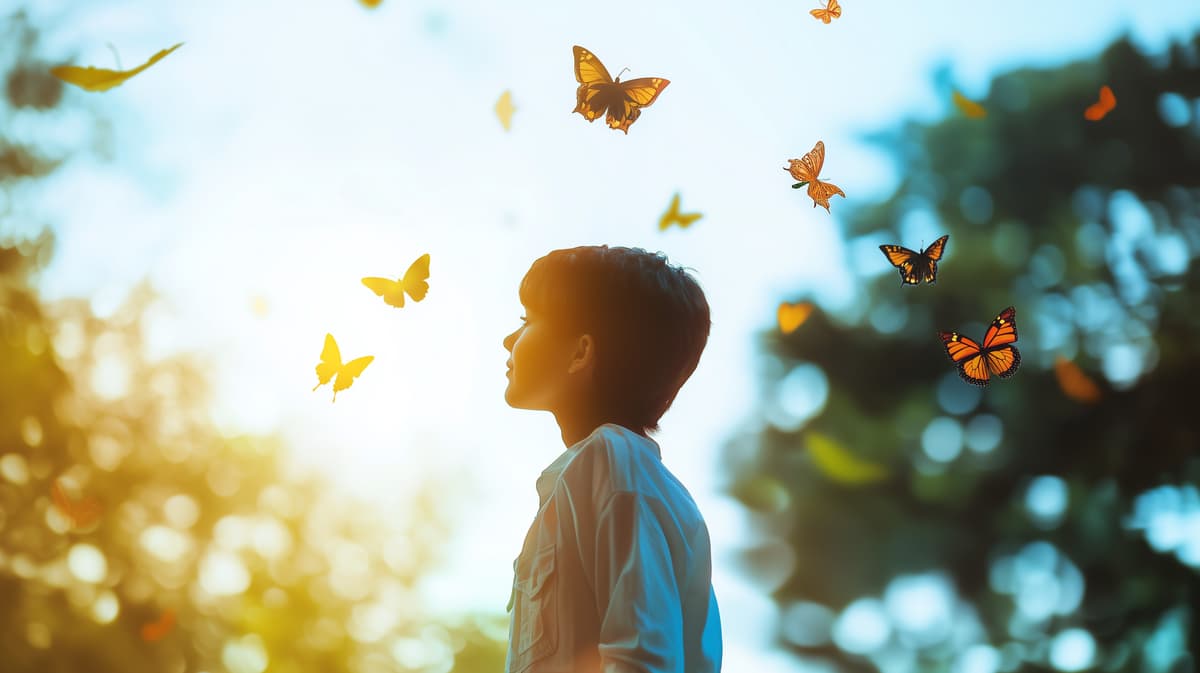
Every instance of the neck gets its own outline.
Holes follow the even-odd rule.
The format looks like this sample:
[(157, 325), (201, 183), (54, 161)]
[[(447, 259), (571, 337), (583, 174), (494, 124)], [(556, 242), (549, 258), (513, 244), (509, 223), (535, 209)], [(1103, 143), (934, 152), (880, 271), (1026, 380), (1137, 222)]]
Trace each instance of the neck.
[(594, 430), (606, 421), (595, 414), (581, 413), (569, 413), (561, 411), (554, 411), (555, 417), (560, 429), (563, 442), (568, 448), (589, 436)]

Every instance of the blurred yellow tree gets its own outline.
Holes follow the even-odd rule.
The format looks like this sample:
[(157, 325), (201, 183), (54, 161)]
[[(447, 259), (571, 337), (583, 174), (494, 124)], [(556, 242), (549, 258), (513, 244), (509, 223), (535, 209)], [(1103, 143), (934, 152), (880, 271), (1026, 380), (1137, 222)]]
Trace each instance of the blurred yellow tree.
[[(174, 672), (497, 671), (503, 666), (507, 615), (433, 619), (417, 588), (420, 578), (440, 563), (449, 522), (438, 516), (449, 485), (430, 480), (405, 511), (384, 516), (288, 463), (286, 447), (275, 437), (222, 435), (208, 418), (210, 394), (197, 357), (181, 355), (153, 361), (146, 357), (143, 316), (159, 300), (150, 286), (138, 286), (113, 314), (100, 318), (84, 298), (48, 303), (39, 296), (37, 279), (53, 255), (53, 236), (19, 200), (18, 185), (43, 178), (71, 158), (40, 153), (35, 142), (13, 138), (8, 123), (0, 128), (0, 345), (0, 671)], [(63, 105), (62, 86), (37, 55), (37, 32), (20, 12), (4, 21), (1, 57), (7, 65), (4, 117), (39, 114), (50, 125)], [(57, 484), (61, 503), (94, 503), (97, 516), (71, 518), (51, 496)]]

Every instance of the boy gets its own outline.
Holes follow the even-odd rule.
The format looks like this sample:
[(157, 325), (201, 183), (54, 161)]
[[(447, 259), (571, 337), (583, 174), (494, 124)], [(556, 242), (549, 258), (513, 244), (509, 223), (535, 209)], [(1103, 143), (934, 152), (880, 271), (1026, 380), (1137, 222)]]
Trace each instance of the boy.
[(520, 284), (520, 298), (526, 313), (523, 324), (503, 341), (510, 354), (506, 403), (515, 408), (552, 411), (567, 449), (536, 479), (540, 505), (514, 566), (514, 581), (508, 608), (512, 613), (506, 667), (507, 673), (716, 673), (721, 662), (720, 620), (711, 581), (711, 554), (708, 530), (690, 494), (663, 464), (658, 444), (648, 436), (697, 365), (710, 330), (710, 312), (703, 291), (692, 277), (662, 256), (636, 248), (586, 246), (552, 252), (535, 261)]

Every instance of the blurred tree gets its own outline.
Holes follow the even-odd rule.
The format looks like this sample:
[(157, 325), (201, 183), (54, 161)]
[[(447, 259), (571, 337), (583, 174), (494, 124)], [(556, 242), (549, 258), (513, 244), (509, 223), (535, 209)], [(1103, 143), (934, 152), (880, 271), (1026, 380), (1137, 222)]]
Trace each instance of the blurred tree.
[[(44, 156), (37, 138), (14, 138), (15, 127), (52, 134), (57, 119), (87, 112), (69, 108), (61, 87), (37, 52), (37, 32), (19, 12), (4, 22), (0, 56), (8, 66), (0, 141), (0, 671), (116, 673), (218, 671), (238, 672), (493, 671), (503, 668), (506, 615), (437, 620), (418, 595), (418, 580), (441, 562), (448, 525), (438, 507), (454, 486), (434, 479), (412, 496), (410, 510), (385, 517), (288, 463), (286, 450), (275, 437), (223, 436), (208, 418), (210, 394), (197, 357), (178, 356), (152, 361), (146, 357), (144, 315), (159, 301), (149, 286), (139, 286), (111, 316), (97, 317), (86, 300), (42, 301), (37, 290), (38, 275), (52, 256), (53, 237), (21, 199), (20, 185), (43, 178), (70, 159), (70, 153)], [(51, 495), (58, 484), (69, 509), (80, 508), (76, 520)], [(89, 501), (98, 517), (82, 515)]]
[[(1200, 634), (1200, 394), (1200, 264), (1200, 41), (1199, 37), (1150, 59), (1122, 39), (1093, 61), (1001, 74), (991, 83), (985, 119), (969, 119), (954, 111), (933, 125), (909, 123), (871, 139), (895, 152), (903, 178), (891, 198), (851, 213), (847, 227), (849, 262), (861, 285), (852, 306), (815, 314), (794, 334), (764, 334), (765, 370), (761, 411), (727, 447), (732, 491), (769, 532), (742, 559), (781, 606), (780, 642), (801, 657), (824, 658), (844, 670), (914, 671), (961, 670), (981, 673), (1042, 668), (1141, 671), (1194, 670)], [(993, 316), (1015, 305), (1023, 364), (1015, 376), (980, 390), (960, 381), (935, 332), (955, 330), (980, 341)], [(936, 286), (904, 287), (877, 247), (886, 242), (917, 248), (945, 233), (951, 234)], [(1103, 83), (1114, 88), (1118, 106), (1099, 122), (1083, 120)], [(1093, 403), (1076, 391), (1081, 374), (1100, 384), (1101, 398)], [(1059, 387), (1058, 374), (1078, 383)]]

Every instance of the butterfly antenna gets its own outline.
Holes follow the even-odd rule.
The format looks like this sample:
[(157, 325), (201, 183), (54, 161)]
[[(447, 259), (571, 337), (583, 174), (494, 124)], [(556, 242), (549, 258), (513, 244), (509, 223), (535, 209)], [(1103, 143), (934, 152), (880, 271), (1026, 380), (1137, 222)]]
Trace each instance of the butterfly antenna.
[(623, 74), (625, 72), (629, 70), (628, 66), (619, 73), (618, 74), (614, 80), (615, 82), (619, 82), (620, 78)]

